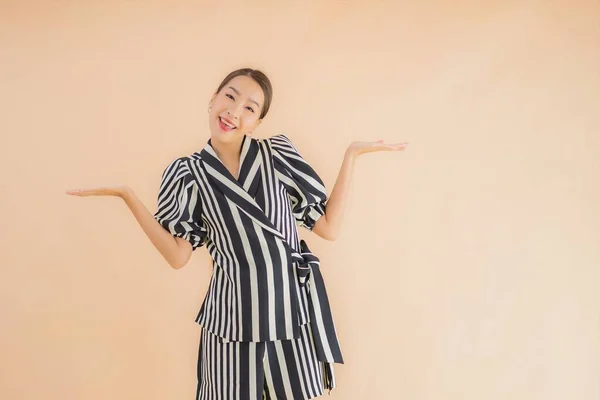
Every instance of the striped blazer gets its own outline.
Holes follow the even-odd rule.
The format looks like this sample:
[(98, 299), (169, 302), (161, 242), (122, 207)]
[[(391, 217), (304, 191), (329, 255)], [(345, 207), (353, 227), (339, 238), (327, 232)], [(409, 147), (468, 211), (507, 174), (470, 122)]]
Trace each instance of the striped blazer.
[(194, 250), (205, 245), (213, 260), (213, 269), (208, 291), (195, 321), (224, 341), (269, 341), (299, 338), (300, 327), (310, 321), (319, 361), (343, 363), (342, 356), (318, 259), (309, 249), (305, 241), (299, 240), (297, 225), (312, 230), (318, 218), (325, 214), (327, 195), (322, 180), (285, 135), (280, 134), (262, 140), (244, 136), (241, 146), (239, 174), (236, 180), (223, 164), (209, 141), (202, 151), (173, 160), (163, 172), (158, 198), (158, 209), (153, 217), (173, 235), (188, 240)]

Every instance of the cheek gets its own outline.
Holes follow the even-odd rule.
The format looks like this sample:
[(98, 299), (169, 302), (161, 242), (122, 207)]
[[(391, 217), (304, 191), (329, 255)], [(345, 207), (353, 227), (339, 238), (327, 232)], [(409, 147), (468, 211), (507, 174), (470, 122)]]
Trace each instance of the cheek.
[(250, 116), (245, 116), (243, 119), (243, 125), (245, 129), (249, 129), (253, 128), (256, 123), (258, 118), (256, 116), (252, 115)]
[(222, 110), (227, 104), (227, 98), (224, 98), (220, 96), (218, 96), (214, 99), (213, 104), (213, 109), (220, 110)]

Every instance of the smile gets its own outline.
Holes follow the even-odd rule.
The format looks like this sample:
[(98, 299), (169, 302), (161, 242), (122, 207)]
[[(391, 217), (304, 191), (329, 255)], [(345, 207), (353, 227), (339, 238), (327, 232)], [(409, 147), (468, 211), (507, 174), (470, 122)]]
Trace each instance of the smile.
[(221, 117), (219, 117), (219, 125), (222, 130), (228, 132), (237, 129), (237, 127), (232, 123), (226, 120)]

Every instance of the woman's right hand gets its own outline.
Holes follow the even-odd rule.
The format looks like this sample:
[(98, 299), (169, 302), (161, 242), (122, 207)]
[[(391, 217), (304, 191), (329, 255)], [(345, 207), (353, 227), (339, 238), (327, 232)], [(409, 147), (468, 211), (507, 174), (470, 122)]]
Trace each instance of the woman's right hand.
[(151, 241), (172, 268), (178, 269), (184, 266), (190, 258), (193, 250), (189, 241), (178, 237), (174, 237), (167, 229), (162, 226), (154, 216), (143, 204), (135, 194), (132, 189), (124, 185), (109, 186), (86, 189), (77, 189), (65, 191), (69, 195), (84, 197), (91, 196), (114, 196), (122, 198), (135, 217), (137, 221)]
[(114, 186), (101, 187), (88, 189), (75, 189), (66, 191), (66, 194), (76, 196), (82, 197), (93, 196), (114, 196), (123, 198), (126, 193), (130, 191), (130, 187), (123, 185), (118, 185)]

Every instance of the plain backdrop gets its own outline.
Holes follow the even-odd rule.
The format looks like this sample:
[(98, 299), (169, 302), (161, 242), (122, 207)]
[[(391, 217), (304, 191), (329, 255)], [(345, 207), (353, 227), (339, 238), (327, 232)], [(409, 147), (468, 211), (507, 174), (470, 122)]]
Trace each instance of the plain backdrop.
[(321, 260), (346, 363), (336, 366), (338, 384), (331, 399), (492, 400), (597, 400), (600, 396), (600, 34), (600, 3), (591, 0), (523, 1), (222, 1), (0, 1), (0, 161), (1, 165), (0, 394), (1, 399), (193, 399), (195, 391), (197, 350), (200, 328), (195, 322), (212, 271), (206, 249), (197, 250), (186, 268), (173, 271), (149, 242), (123, 202), (116, 198), (67, 197), (65, 190), (127, 183), (154, 213), (161, 174), (171, 160), (201, 149), (209, 138), (206, 106), (214, 90), (228, 71), (247, 66), (263, 70), (274, 82), (273, 108), (255, 135), (261, 138), (285, 132), (332, 190), (346, 147), (354, 140), (410, 141), (406, 152), (366, 154), (357, 160), (342, 235), (330, 243), (305, 230), (301, 234)]

